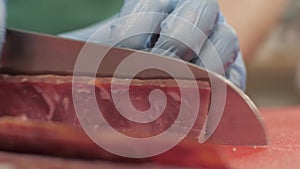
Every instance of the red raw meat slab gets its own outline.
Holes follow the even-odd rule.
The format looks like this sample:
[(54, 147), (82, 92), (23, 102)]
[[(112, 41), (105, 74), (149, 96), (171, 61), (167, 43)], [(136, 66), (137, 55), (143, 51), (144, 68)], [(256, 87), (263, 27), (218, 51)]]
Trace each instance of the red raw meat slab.
[[(72, 76), (53, 76), (49, 75), (41, 76), (14, 76), (2, 75), (0, 78), (0, 116), (22, 117), (31, 120), (58, 122), (75, 126), (80, 126), (74, 109), (72, 95)], [(164, 113), (157, 119), (153, 122), (146, 124), (131, 122), (120, 115), (113, 103), (111, 95), (111, 78), (97, 78), (95, 82), (87, 83), (86, 77), (81, 77), (82, 81), (75, 85), (81, 86), (78, 92), (85, 102), (90, 102), (89, 97), (91, 92), (89, 87), (95, 85), (95, 95), (103, 115), (110, 124), (117, 130), (126, 134), (132, 134), (138, 129), (140, 137), (147, 137), (159, 134), (171, 126), (177, 117), (181, 105), (180, 101), (181, 95), (175, 80), (132, 80), (130, 88), (130, 98), (132, 103), (137, 109), (142, 110), (148, 109), (150, 105), (148, 99), (149, 93), (154, 89), (160, 89), (166, 94), (167, 100), (167, 104)], [(208, 110), (210, 98), (209, 82), (198, 81), (199, 91), (201, 99), (198, 116), (193, 131), (194, 136), (199, 135), (204, 123)], [(124, 88), (124, 82), (129, 80), (117, 79), (121, 89)], [(187, 89), (191, 89), (189, 81), (183, 81)], [(182, 104), (188, 104), (194, 101), (190, 100)], [(193, 93), (193, 90), (188, 91)]]
[[(72, 97), (72, 77), (68, 76), (54, 76), (50, 75), (40, 76), (17, 76), (1, 75), (0, 80), (0, 117), (0, 149), (20, 152), (45, 154), (57, 156), (112, 160), (114, 161), (139, 162), (144, 162), (144, 160), (135, 160), (123, 158), (113, 155), (103, 150), (89, 139), (81, 129), (73, 106)], [(118, 120), (118, 125), (113, 126), (121, 132), (124, 127), (128, 130), (124, 134), (143, 134), (145, 135), (137, 135), (142, 137), (154, 135), (163, 131), (173, 123), (177, 116), (176, 111), (180, 105), (180, 93), (174, 80), (133, 80), (131, 84), (131, 98), (134, 105), (141, 109), (145, 109), (149, 104), (147, 99), (135, 99), (141, 97), (146, 98), (151, 90), (158, 88), (167, 93), (168, 104), (163, 115), (149, 125), (126, 123), (124, 118), (118, 114), (111, 101), (110, 94), (110, 88), (111, 78), (98, 78), (95, 83), (82, 83), (82, 92), (90, 92), (85, 90), (86, 85), (96, 85), (96, 97), (103, 107), (103, 114), (109, 121)], [(145, 160), (163, 164), (175, 164), (179, 166), (192, 167), (196, 167), (225, 168), (223, 161), (218, 155), (214, 147), (209, 145), (202, 145), (198, 144), (198, 137), (203, 126), (210, 100), (210, 92), (208, 82), (198, 81), (199, 92), (201, 97), (200, 109), (194, 126), (187, 139), (170, 151), (157, 157)], [(185, 87), (189, 88), (189, 81), (185, 81)], [(110, 140), (114, 144), (118, 144), (117, 140)], [(120, 87), (122, 87), (122, 79), (119, 79)], [(134, 129), (138, 129), (138, 133)]]

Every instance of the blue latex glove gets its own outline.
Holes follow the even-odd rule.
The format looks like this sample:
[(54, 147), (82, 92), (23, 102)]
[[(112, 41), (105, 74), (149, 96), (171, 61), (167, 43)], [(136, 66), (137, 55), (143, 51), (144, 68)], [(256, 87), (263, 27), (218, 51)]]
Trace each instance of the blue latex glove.
[(0, 55), (1, 53), (2, 45), (4, 41), (5, 33), (5, 25), (6, 11), (5, 0), (0, 0)]
[[(98, 37), (97, 42), (104, 44), (113, 45), (117, 44), (118, 47), (130, 48), (140, 50), (151, 48), (151, 52), (171, 57), (177, 57), (200, 66), (204, 66), (202, 60), (210, 61), (212, 49), (210, 43), (214, 46), (224, 67), (226, 77), (243, 90), (245, 89), (246, 72), (242, 56), (240, 52), (238, 40), (234, 31), (226, 22), (220, 11), (217, 0), (124, 0), (124, 4), (119, 15), (117, 15), (106, 21), (88, 28), (61, 35), (63, 37), (81, 40), (87, 40), (97, 30), (105, 25), (110, 25), (104, 27), (103, 33)], [(215, 68), (211, 60), (209, 68), (216, 73), (220, 73), (219, 69)], [(157, 32), (160, 36), (155, 36), (146, 32)], [(150, 14), (148, 13), (162, 13), (162, 15)], [(126, 37), (136, 34), (136, 36)], [(202, 34), (197, 31), (200, 30)]]

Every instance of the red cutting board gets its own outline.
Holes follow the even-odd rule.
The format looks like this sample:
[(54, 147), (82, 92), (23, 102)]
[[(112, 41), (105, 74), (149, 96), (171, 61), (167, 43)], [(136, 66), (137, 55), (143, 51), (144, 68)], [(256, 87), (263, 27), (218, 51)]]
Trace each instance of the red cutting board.
[(273, 108), (261, 109), (261, 113), (262, 113), (265, 120), (266, 128), (268, 134), (269, 140), (269, 145), (262, 147), (231, 147), (233, 146), (223, 147), (227, 150), (223, 152), (227, 155), (228, 161), (228, 165), (233, 169), (300, 169), (300, 107), (295, 108)]

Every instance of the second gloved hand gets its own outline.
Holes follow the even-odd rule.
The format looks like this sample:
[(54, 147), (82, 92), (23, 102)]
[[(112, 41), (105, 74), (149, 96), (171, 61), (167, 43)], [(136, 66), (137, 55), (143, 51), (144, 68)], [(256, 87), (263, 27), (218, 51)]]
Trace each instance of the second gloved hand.
[[(221, 75), (224, 69), (226, 77), (239, 87), (245, 90), (245, 83), (246, 75), (242, 55), (241, 57), (237, 36), (233, 30), (226, 22), (220, 11), (217, 0), (124, 0), (124, 4), (119, 15), (106, 22), (106, 25), (101, 34), (96, 41), (103, 44), (113, 45), (119, 47), (136, 49), (137, 50), (146, 50), (158, 54), (170, 57), (176, 57), (209, 69)], [(86, 38), (104, 25), (100, 24), (87, 29), (63, 35), (65, 37), (88, 40)]]

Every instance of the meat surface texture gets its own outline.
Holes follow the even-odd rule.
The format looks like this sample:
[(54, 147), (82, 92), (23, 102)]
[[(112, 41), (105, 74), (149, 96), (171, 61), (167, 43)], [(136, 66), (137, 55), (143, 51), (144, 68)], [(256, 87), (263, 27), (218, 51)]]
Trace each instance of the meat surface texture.
[[(195, 123), (187, 138), (181, 143), (170, 151), (154, 158), (140, 160), (124, 158), (114, 155), (104, 150), (94, 143), (83, 131), (74, 108), (72, 94), (72, 76), (56, 76), (52, 75), (34, 76), (22, 76), (0, 75), (0, 149), (5, 150), (19, 152), (44, 154), (65, 157), (72, 157), (88, 159), (96, 159), (131, 162), (132, 161), (137, 162), (152, 161), (167, 165), (173, 163), (179, 166), (194, 167), (224, 168), (223, 162), (212, 146), (197, 144), (199, 136), (202, 131), (208, 111), (210, 98), (210, 90), (208, 82), (201, 81), (197, 81), (197, 89), (200, 95), (200, 103), (196, 118)], [(155, 89), (159, 89), (165, 93), (167, 103), (163, 113), (155, 120), (146, 124), (133, 122), (128, 120), (119, 113), (112, 98), (111, 88), (112, 78), (96, 78), (78, 77), (75, 85), (79, 86), (78, 90), (74, 91), (86, 102), (90, 102), (87, 96), (92, 93), (91, 86), (94, 88), (96, 99), (103, 116), (110, 125), (116, 130), (122, 134), (137, 138), (144, 138), (158, 135), (166, 130), (176, 122), (181, 103), (181, 93), (175, 80), (162, 79), (158, 80), (131, 80), (129, 90), (131, 103), (137, 109), (141, 111), (147, 110), (150, 106), (148, 98), (151, 91)], [(108, 134), (102, 139), (106, 139), (112, 144), (121, 145), (120, 141), (110, 137), (110, 133), (102, 130), (99, 124), (100, 132)], [(124, 89), (128, 79), (115, 79), (117, 88)], [(193, 92), (190, 81), (186, 80), (182, 80), (183, 87), (189, 92)], [(194, 101), (183, 101), (187, 106)], [(174, 154), (181, 154), (180, 161)], [(186, 156), (182, 156), (182, 152), (195, 157)], [(183, 113), (191, 113), (188, 111)], [(121, 92), (120, 97), (123, 97)]]
[(117, 163), (113, 163), (101, 161), (86, 161), (82, 160), (66, 159), (51, 157), (31, 155), (19, 154), (3, 152), (0, 152), (0, 168), (3, 169), (171, 169), (169, 168), (176, 169), (184, 169), (186, 168), (171, 166), (165, 166), (147, 163), (143, 164), (131, 164)]
[[(72, 76), (14, 76), (2, 75), (0, 78), (0, 97), (1, 101), (0, 112), (0, 116), (20, 117), (24, 119), (51, 122), (59, 122), (80, 127), (74, 108), (72, 94)], [(179, 89), (175, 80), (132, 80), (129, 90), (130, 94), (130, 100), (134, 107), (141, 111), (147, 110), (150, 106), (148, 98), (151, 91), (155, 89), (160, 89), (166, 94), (167, 100), (167, 104), (162, 115), (154, 121), (148, 124), (136, 123), (129, 120), (122, 116), (117, 110), (115, 105), (120, 104), (125, 101), (117, 99), (113, 101), (111, 91), (111, 78), (91, 78), (83, 77), (77, 80), (75, 85), (79, 86), (75, 92), (86, 102), (90, 102), (89, 97), (92, 93), (91, 86), (95, 86), (95, 95), (100, 109), (107, 122), (109, 122), (116, 130), (120, 130), (120, 132), (135, 133), (137, 128), (142, 137), (147, 137), (161, 133), (171, 126), (177, 118), (181, 103), (181, 95)], [(209, 86), (207, 82), (198, 81), (199, 93), (201, 96), (201, 101), (194, 131), (199, 133), (202, 128), (208, 110), (210, 93)], [(118, 79), (116, 83), (119, 91), (118, 97), (123, 99), (123, 95), (122, 91), (126, 88), (125, 83), (129, 80), (125, 79)], [(190, 85), (189, 81), (183, 81), (185, 88), (189, 89)], [(182, 103), (188, 105), (191, 100)], [(128, 105), (121, 105), (125, 107)], [(188, 114), (189, 112), (184, 112)]]

